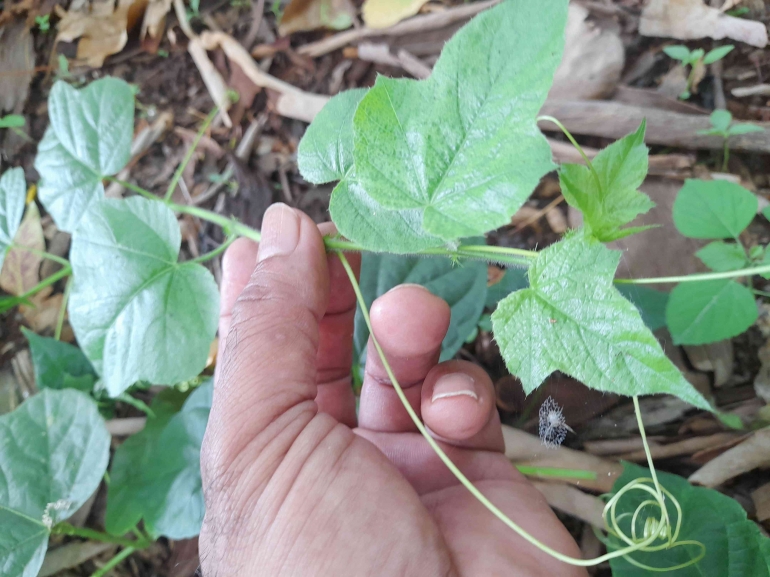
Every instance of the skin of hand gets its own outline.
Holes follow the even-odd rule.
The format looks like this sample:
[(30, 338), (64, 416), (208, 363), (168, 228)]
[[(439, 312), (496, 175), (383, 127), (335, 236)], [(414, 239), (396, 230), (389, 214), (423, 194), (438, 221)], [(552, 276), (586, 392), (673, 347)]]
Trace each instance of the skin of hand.
[[(234, 243), (224, 256), (220, 328), (220, 356), (212, 410), (201, 454), (206, 513), (200, 537), (202, 570), (205, 577), (308, 576), (457, 576), (586, 576), (585, 570), (560, 562), (529, 544), (492, 515), (450, 474), (415, 428), (401, 404), (370, 341), (358, 418), (350, 380), (355, 294), (338, 257), (325, 254), (322, 235), (334, 232), (332, 225), (316, 226), (308, 216), (279, 203), (265, 213), (260, 246), (243, 238)], [(480, 367), (464, 361), (438, 362), (441, 344), (449, 324), (450, 310), (445, 302), (418, 285), (400, 285), (376, 300), (371, 308), (372, 328), (411, 404), (457, 466), (494, 503), (532, 535), (564, 554), (579, 558), (579, 548), (536, 489), (506, 459), (492, 381)], [(360, 255), (348, 256), (356, 272), (360, 267)]]

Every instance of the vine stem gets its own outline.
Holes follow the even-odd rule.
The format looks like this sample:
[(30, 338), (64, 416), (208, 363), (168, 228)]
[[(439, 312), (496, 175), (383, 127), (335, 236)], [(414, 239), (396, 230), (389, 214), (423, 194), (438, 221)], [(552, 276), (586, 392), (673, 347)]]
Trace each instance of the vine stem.
[(436, 454), (463, 486), (492, 513), (506, 525), (535, 547), (557, 559), (567, 564), (584, 567), (597, 565), (611, 559), (621, 557), (650, 545), (658, 538), (656, 533), (641, 542), (606, 554), (596, 558), (587, 560), (574, 558), (556, 551), (531, 535), (513, 521), (485, 497), (457, 467), (428, 432), (408, 401), (378, 341), (374, 335), (372, 328), (367, 306), (353, 271), (345, 255), (340, 251), (335, 251), (339, 258), (350, 280), (372, 341), (395, 391), (414, 424)]
[[(404, 256), (440, 256), (457, 259), (462, 258), (475, 259), (515, 266), (528, 266), (529, 262), (538, 256), (539, 252), (515, 248), (485, 245), (460, 245), (455, 249), (440, 247), (427, 249)], [(112, 177), (106, 179), (115, 182), (151, 200), (162, 202), (175, 212), (188, 214), (218, 225), (229, 235), (243, 236), (257, 242), (262, 238), (260, 232), (232, 218), (198, 207), (165, 201), (152, 193), (138, 186)], [(694, 282), (732, 278), (770, 273), (770, 265), (762, 265), (733, 271), (704, 273), (667, 277), (654, 277), (634, 279), (624, 278), (614, 280), (614, 284), (644, 284)], [(336, 237), (324, 237), (324, 243), (327, 251), (364, 252), (365, 248), (359, 244)]]
[(77, 527), (65, 522), (61, 522), (54, 526), (51, 531), (52, 534), (82, 537), (91, 540), (95, 541), (115, 544), (136, 549), (143, 549), (148, 547), (153, 542), (145, 540), (132, 540), (112, 535), (84, 527)]
[(561, 122), (554, 117), (546, 115), (536, 117), (536, 122), (545, 121), (550, 122), (556, 125), (565, 135), (580, 154), (593, 175), (601, 191), (601, 181), (591, 161), (585, 153), (581, 146), (577, 142), (573, 136)]
[(106, 575), (114, 568), (137, 550), (133, 547), (129, 546), (126, 547), (119, 553), (113, 557), (102, 567), (93, 573), (90, 577), (102, 577)]
[(69, 296), (72, 288), (72, 277), (69, 277), (66, 283), (61, 305), (60, 308), (57, 319), (54, 336), (55, 340), (60, 340), (66, 313)]
[[(641, 412), (638, 396), (634, 394), (633, 401), (637, 422), (642, 440), (645, 453), (647, 459), (648, 465), (658, 498), (661, 503), (665, 502), (664, 496), (659, 483), (649, 447), (643, 422)], [(663, 505), (662, 512), (665, 518), (666, 524), (670, 529), (670, 521), (667, 508)]]
[(26, 251), (37, 256), (50, 260), (54, 261), (63, 266), (67, 266), (70, 264), (68, 260), (48, 252), (31, 247), (21, 245), (11, 244), (11, 250), (16, 249)]
[(169, 202), (181, 178), (184, 171), (191, 159), (199, 143), (205, 132), (211, 124), (219, 111), (219, 107), (215, 106), (205, 119), (201, 127), (190, 146), (183, 160), (177, 169), (168, 187), (163, 200)]

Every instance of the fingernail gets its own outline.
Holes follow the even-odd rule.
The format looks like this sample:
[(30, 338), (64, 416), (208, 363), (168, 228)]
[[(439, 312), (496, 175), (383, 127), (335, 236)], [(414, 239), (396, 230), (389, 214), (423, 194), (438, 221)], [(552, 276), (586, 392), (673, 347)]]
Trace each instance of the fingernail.
[(262, 233), (258, 253), (258, 262), (274, 256), (283, 256), (291, 254), (297, 246), (299, 240), (300, 222), (299, 215), (290, 207), (282, 203), (277, 203), (270, 206), (265, 213), (263, 220)]
[(459, 396), (467, 396), (478, 401), (479, 398), (475, 381), (470, 376), (460, 373), (451, 373), (441, 377), (435, 382), (431, 403), (441, 399)]
[(431, 292), (424, 286), (419, 284), (411, 283), (403, 283), (405, 284), (401, 284), (397, 285), (389, 290), (388, 293), (397, 291), (403, 288), (409, 287), (418, 288), (428, 292)]

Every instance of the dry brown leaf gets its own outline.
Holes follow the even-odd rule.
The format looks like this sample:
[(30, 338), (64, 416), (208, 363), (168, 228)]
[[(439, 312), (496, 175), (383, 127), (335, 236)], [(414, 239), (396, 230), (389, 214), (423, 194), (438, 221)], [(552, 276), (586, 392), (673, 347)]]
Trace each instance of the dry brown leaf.
[(557, 99), (594, 99), (601, 98), (611, 93), (619, 81), (625, 62), (625, 50), (620, 38), (615, 32), (603, 29), (587, 21), (589, 11), (579, 4), (571, 3), (569, 7), (564, 54), (562, 61), (556, 72), (553, 85), (548, 98)]
[[(42, 290), (30, 298), (32, 305), (19, 305), (19, 311), (25, 319), (27, 325), (36, 333), (44, 333), (51, 332), (57, 324), (59, 314), (63, 300), (63, 293), (58, 293), (50, 297), (52, 290), (49, 286)], [(63, 337), (62, 340), (69, 340)]]
[(688, 479), (691, 483), (703, 485), (709, 487), (716, 487), (728, 480), (755, 469), (770, 466), (770, 428), (765, 428), (756, 432), (740, 444), (728, 450), (712, 460), (692, 474)]
[(28, 27), (23, 18), (9, 22), (0, 27), (0, 114), (4, 111), (20, 112), (27, 98), (29, 85), (33, 75), (35, 62), (32, 38)]
[(79, 38), (76, 58), (93, 67), (101, 67), (107, 57), (120, 52), (127, 42), (130, 14), (132, 19), (136, 16), (135, 0), (117, 0), (117, 7), (114, 0), (98, 0), (87, 6), (75, 7), (66, 12), (58, 5), (54, 8), (61, 19), (58, 25), (57, 41), (71, 42)]
[(343, 30), (352, 26), (355, 8), (350, 0), (291, 0), (283, 14), (278, 28), (279, 34), (283, 36), (302, 31), (308, 31), (323, 28), (328, 28), (336, 30)]
[(220, 113), (224, 123), (228, 128), (232, 127), (232, 122), (227, 112), (231, 104), (230, 99), (227, 93), (228, 89), (221, 75), (209, 58), (206, 49), (202, 46), (200, 38), (197, 35), (189, 38), (188, 50), (213, 100), (220, 109)]
[(143, 40), (148, 35), (152, 38), (158, 38), (162, 35), (165, 28), (165, 22), (166, 16), (170, 9), (172, 4), (172, 0), (149, 0), (143, 19), (140, 36)]
[(428, 0), (366, 0), (362, 6), (363, 18), (367, 26), (374, 29), (386, 28), (418, 13), (420, 9)]
[(639, 26), (639, 33), (645, 36), (668, 37), (686, 40), (708, 37), (718, 39), (728, 38), (762, 48), (768, 44), (767, 30), (764, 23), (725, 15), (718, 9), (707, 6), (702, 0), (651, 0), (643, 11)]
[[(20, 295), (26, 292), (38, 284), (40, 280), (39, 271), (42, 257), (29, 251), (17, 248), (13, 248), (7, 253), (0, 276), (0, 287), (9, 294)], [(38, 251), (45, 251), (45, 241), (39, 211), (34, 202), (29, 204), (27, 210), (14, 239), (14, 243), (19, 246), (32, 248)]]
[(543, 494), (550, 506), (573, 516), (603, 531), (606, 527), (603, 519), (604, 502), (597, 497), (588, 494), (572, 486), (563, 483), (543, 482), (533, 482), (534, 487)]
[(306, 92), (262, 71), (254, 60), (238, 41), (231, 36), (223, 32), (207, 32), (201, 34), (200, 38), (202, 46), (207, 50), (222, 49), (230, 60), (240, 66), (244, 74), (257, 86), (277, 91), (280, 95), (276, 105), (276, 111), (282, 116), (310, 122), (329, 100), (328, 96)]
[(770, 483), (767, 483), (756, 490), (752, 492), (751, 496), (756, 509), (756, 516), (758, 521), (763, 522), (770, 519)]

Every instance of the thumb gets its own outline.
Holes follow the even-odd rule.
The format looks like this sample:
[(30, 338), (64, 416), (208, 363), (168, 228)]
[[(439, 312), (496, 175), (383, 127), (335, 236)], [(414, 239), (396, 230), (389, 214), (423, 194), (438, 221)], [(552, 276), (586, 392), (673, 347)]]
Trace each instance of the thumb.
[(227, 466), (240, 452), (271, 424), (283, 415), (310, 420), (316, 414), (316, 357), (319, 340), (319, 322), (324, 314), (329, 296), (329, 283), (326, 257), (322, 238), (315, 223), (306, 215), (280, 203), (271, 206), (265, 213), (256, 267), (248, 283), (234, 305), (221, 370), (218, 375), (207, 435), (220, 466)]

